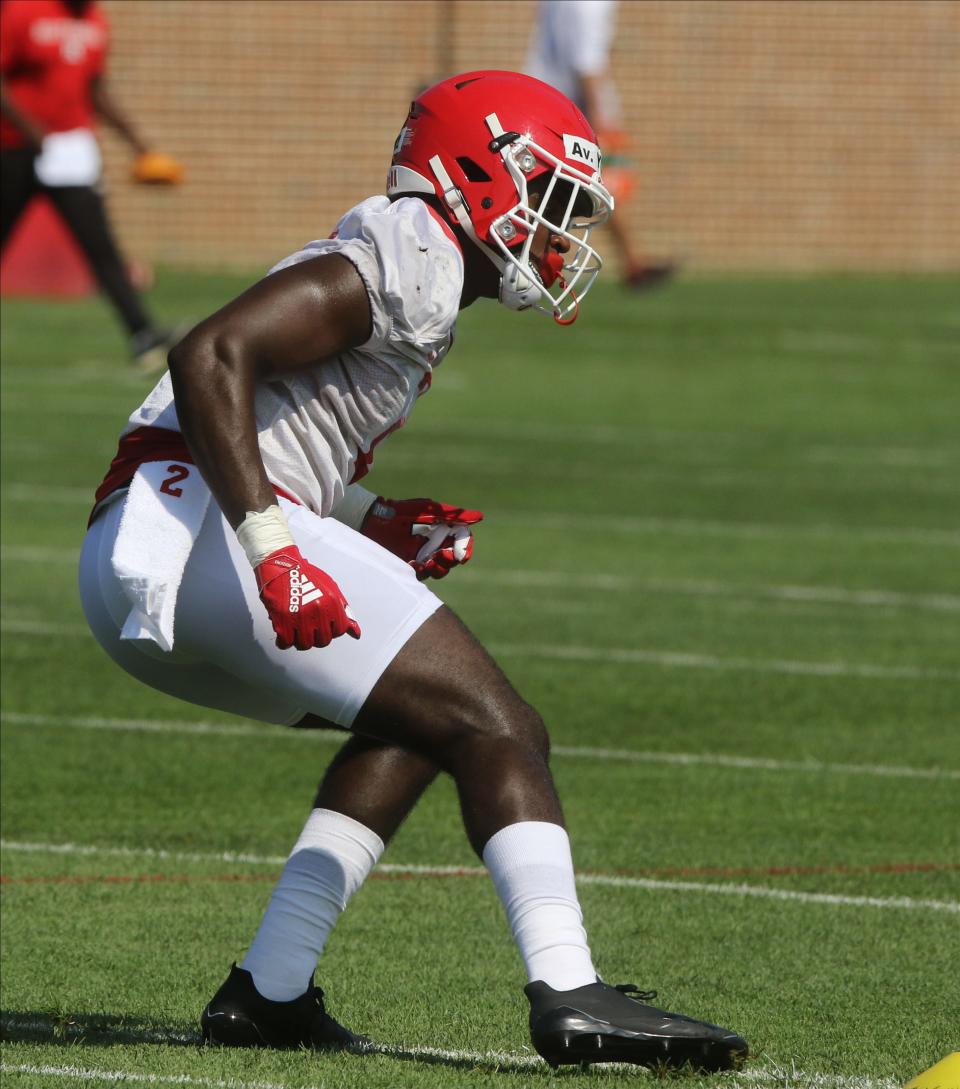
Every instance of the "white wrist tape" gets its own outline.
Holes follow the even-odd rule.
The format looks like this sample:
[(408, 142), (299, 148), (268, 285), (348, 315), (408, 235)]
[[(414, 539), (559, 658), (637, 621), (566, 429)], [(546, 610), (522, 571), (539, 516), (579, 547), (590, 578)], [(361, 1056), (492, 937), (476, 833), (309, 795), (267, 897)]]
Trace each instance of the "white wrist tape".
[(252, 567), (256, 567), (271, 553), (295, 543), (290, 533), (287, 521), (279, 506), (272, 505), (262, 512), (247, 512), (244, 520), (236, 529), (237, 537)]
[(353, 529), (359, 531), (368, 512), (378, 496), (357, 484), (353, 484), (346, 487), (343, 497), (330, 510), (330, 516)]

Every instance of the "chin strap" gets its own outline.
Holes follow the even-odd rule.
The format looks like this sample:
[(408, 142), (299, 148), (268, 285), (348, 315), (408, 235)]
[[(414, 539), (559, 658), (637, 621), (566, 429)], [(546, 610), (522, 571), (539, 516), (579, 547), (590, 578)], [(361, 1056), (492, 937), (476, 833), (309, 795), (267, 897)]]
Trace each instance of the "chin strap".
[(562, 255), (556, 251), (548, 251), (541, 260), (539, 270), (545, 287), (549, 289), (558, 279), (562, 287), (566, 286), (562, 273), (564, 262)]
[[(540, 264), (540, 270), (545, 288), (550, 288), (555, 282), (559, 282), (561, 289), (566, 289), (566, 282), (562, 275), (564, 260), (562, 255), (555, 251), (550, 251), (545, 255)], [(577, 320), (579, 309), (579, 303), (575, 294), (572, 290), (571, 295), (574, 301), (574, 309), (571, 316), (563, 318), (554, 310), (553, 317), (556, 323), (562, 326), (572, 325)]]
[[(574, 300), (574, 309), (570, 317), (562, 318), (555, 311), (553, 317), (556, 323), (561, 326), (570, 326), (576, 321), (579, 313), (579, 302), (574, 294), (571, 290), (571, 295)], [(562, 286), (565, 286), (562, 281), (561, 282)]]
[[(484, 252), (501, 274), (499, 294), (500, 301), (510, 309), (518, 310), (527, 309), (541, 299), (539, 288), (487, 243), (480, 239), (475, 230), (465, 199), (450, 177), (439, 157), (435, 155), (429, 160), (429, 164), (442, 189), (445, 202), (468, 237)], [(506, 134), (496, 114), (492, 113), (484, 118), (492, 137), (496, 139)], [(499, 149), (506, 165), (508, 144)]]
[[(435, 155), (429, 160), (429, 164), (442, 189), (445, 203), (471, 241), (486, 254), (500, 273), (499, 300), (509, 308), (516, 310), (527, 309), (541, 298), (539, 289), (511, 263), (504, 260), (495, 249), (479, 238), (469, 215), (469, 210), (462, 193), (454, 183), (439, 157)], [(525, 283), (521, 285), (518, 278), (522, 276)]]
[(490, 258), (502, 273), (506, 264), (495, 250), (479, 238), (470, 219), (468, 207), (461, 191), (457, 188), (438, 155), (434, 155), (429, 161), (429, 165), (441, 186), (445, 203), (469, 238)]

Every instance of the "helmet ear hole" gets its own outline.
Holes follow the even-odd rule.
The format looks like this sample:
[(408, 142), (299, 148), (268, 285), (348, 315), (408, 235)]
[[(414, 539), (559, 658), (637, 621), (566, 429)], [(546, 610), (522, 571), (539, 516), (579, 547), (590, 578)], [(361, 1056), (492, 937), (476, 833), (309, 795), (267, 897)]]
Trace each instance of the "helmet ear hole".
[(491, 182), (492, 178), (483, 168), (472, 159), (466, 156), (461, 156), (456, 159), (456, 161), (464, 173), (468, 181), (478, 183)]

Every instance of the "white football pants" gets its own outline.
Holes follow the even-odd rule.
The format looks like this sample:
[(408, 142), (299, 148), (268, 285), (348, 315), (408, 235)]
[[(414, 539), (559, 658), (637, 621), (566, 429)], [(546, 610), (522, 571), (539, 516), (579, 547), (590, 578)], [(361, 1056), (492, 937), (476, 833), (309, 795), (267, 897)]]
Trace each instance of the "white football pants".
[(442, 602), (416, 578), (408, 565), (367, 538), (331, 518), (321, 518), (303, 507), (279, 498), (293, 537), (305, 558), (325, 571), (338, 583), (362, 628), (360, 640), (342, 636), (325, 648), (306, 651), (278, 650), (268, 615), (258, 596), (254, 574), (234, 533), (214, 503), (210, 505), (185, 569), (176, 604), (173, 651), (166, 653), (150, 640), (119, 640), (119, 635), (131, 606), (113, 572), (111, 557), (125, 499), (122, 495), (102, 510), (86, 536), (80, 559), (80, 593), (88, 624), (103, 649), (127, 672), (149, 686), (189, 702), (272, 723), (294, 724), (309, 712), (348, 728), (376, 683), (396, 654)]

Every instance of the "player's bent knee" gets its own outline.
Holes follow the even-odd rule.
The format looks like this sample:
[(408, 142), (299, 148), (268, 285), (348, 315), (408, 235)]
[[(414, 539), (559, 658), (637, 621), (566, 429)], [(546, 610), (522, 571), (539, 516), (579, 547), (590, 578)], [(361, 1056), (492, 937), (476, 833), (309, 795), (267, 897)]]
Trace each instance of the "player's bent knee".
[(463, 751), (486, 739), (512, 742), (546, 759), (549, 748), (546, 728), (538, 712), (520, 697), (504, 674), (471, 633), (449, 609), (442, 607), (416, 632), (380, 678), (354, 722), (353, 731), (405, 746), (429, 755), (448, 771)]
[(532, 752), (545, 761), (549, 755), (549, 738), (543, 719), (533, 707), (517, 696), (506, 708), (501, 700), (484, 700), (482, 696), (470, 705), (465, 705), (451, 723), (441, 744), (445, 764), (456, 763), (466, 753), (476, 754), (487, 743), (501, 747), (507, 742), (527, 752)]
[(545, 759), (549, 758), (550, 744), (547, 728), (542, 717), (534, 707), (519, 699), (517, 708), (512, 717), (512, 725), (510, 736), (526, 747), (535, 751)]

